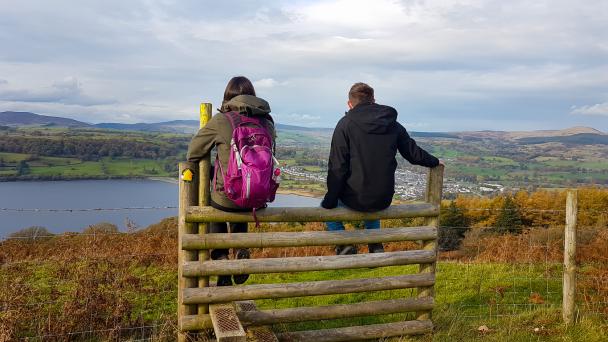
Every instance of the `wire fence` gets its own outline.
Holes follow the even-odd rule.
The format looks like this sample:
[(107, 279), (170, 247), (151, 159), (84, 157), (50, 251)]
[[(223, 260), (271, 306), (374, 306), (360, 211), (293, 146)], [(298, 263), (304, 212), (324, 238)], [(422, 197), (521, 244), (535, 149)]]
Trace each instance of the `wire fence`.
[[(53, 235), (36, 234), (5, 237), (0, 242), (0, 341), (18, 340), (37, 341), (110, 340), (149, 341), (172, 341), (176, 335), (177, 273), (177, 224), (175, 219), (168, 219), (149, 227), (126, 232), (101, 230)], [(449, 323), (447, 330), (463, 322), (491, 325), (509, 319), (546, 312), (560, 312), (562, 297), (564, 226), (557, 224), (541, 227), (521, 226), (504, 233), (501, 226), (489, 225), (482, 226), (458, 225), (440, 227), (440, 257), (437, 267), (436, 302), (435, 318)], [(593, 317), (605, 322), (608, 318), (608, 228), (595, 226), (578, 226), (578, 260), (579, 264), (577, 300), (579, 317)], [(272, 257), (331, 254), (333, 248), (264, 249), (252, 251), (252, 257)], [(49, 209), (39, 208), (0, 208), (0, 211), (34, 212), (51, 211), (68, 213), (84, 211), (153, 210), (175, 209), (175, 207), (130, 207), (122, 208)], [(325, 226), (313, 223), (284, 225), (263, 224), (260, 230), (322, 230)], [(541, 214), (563, 214), (566, 210), (520, 208), (524, 211)], [(383, 228), (420, 224), (415, 221), (383, 221)], [(386, 246), (387, 251), (418, 248), (407, 243), (393, 243)], [(472, 208), (471, 211), (499, 212), (503, 209)], [(591, 215), (608, 211), (580, 209)]]

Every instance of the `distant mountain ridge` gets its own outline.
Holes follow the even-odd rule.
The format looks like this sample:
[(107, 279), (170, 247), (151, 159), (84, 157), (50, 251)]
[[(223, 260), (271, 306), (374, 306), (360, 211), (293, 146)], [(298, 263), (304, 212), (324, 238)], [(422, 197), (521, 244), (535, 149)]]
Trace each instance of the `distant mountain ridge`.
[[(572, 127), (567, 129), (557, 130), (517, 131), (510, 132), (504, 131), (440, 132), (410, 132), (411, 136), (418, 138), (443, 138), (466, 139), (502, 139), (527, 144), (536, 144), (550, 142), (558, 142), (574, 144), (603, 144), (608, 145), (608, 134), (590, 127)], [(82, 128), (94, 128), (116, 130), (154, 132), (178, 133), (193, 134), (199, 129), (199, 120), (176, 120), (153, 123), (137, 123), (133, 124), (117, 123), (107, 123), (91, 124), (72, 119), (42, 115), (28, 112), (0, 111), (0, 125), (13, 127), (24, 126), (57, 127)], [(304, 127), (277, 123), (276, 128), (280, 131), (292, 131), (306, 133), (320, 133), (327, 136), (333, 132), (333, 128), (318, 128)]]
[(77, 120), (59, 117), (42, 115), (26, 112), (4, 111), (6, 112), (0, 112), (0, 125), (11, 126), (49, 126), (72, 127), (87, 127), (91, 125)]

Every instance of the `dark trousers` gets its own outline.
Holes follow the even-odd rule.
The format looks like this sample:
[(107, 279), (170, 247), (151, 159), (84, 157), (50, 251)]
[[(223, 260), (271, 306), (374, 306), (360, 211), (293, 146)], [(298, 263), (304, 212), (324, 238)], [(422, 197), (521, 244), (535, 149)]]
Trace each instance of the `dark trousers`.
[[(209, 233), (228, 233), (228, 225), (230, 225), (230, 232), (235, 233), (246, 233), (248, 229), (247, 223), (235, 223), (217, 222), (213, 222), (209, 224)], [(211, 259), (215, 260), (219, 259), (228, 258), (229, 253), (229, 249), (213, 249), (210, 253)]]
[[(208, 233), (228, 233), (229, 231), (232, 233), (246, 233), (248, 230), (248, 224), (244, 222), (237, 223), (233, 222), (210, 222)], [(229, 254), (229, 249), (214, 249), (210, 251), (210, 255), (211, 259), (215, 260), (219, 259), (228, 258)], [(210, 205), (215, 208), (223, 211), (232, 212), (248, 212), (252, 209), (239, 209), (227, 208), (220, 205), (212, 201), (211, 201)]]

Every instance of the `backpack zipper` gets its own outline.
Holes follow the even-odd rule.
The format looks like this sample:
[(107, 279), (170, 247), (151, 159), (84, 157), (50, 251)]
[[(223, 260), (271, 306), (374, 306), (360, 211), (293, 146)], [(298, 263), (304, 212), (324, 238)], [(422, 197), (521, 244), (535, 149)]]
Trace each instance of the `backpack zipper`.
[(246, 178), (246, 199), (249, 199), (250, 195), (250, 184), (251, 174), (252, 173), (248, 172)]

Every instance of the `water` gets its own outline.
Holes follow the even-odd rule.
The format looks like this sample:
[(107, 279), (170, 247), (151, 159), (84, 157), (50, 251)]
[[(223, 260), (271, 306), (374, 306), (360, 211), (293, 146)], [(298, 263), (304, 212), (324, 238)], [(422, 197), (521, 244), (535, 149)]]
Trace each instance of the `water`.
[[(176, 184), (161, 181), (145, 180), (85, 180), (83, 181), (0, 182), (0, 238), (5, 237), (11, 233), (30, 226), (42, 226), (54, 233), (70, 231), (80, 232), (89, 225), (101, 222), (111, 222), (123, 230), (127, 229), (127, 222), (131, 222), (138, 227), (145, 227), (164, 218), (177, 215), (177, 209), (163, 207), (177, 207), (178, 191)], [(278, 194), (273, 206), (319, 206), (320, 200), (303, 196)], [(77, 211), (84, 209), (107, 208), (133, 208), (160, 207), (165, 209), (138, 209), (107, 211), (94, 210), (88, 211)], [(4, 210), (2, 208), (19, 209), (73, 209), (74, 211), (20, 211)]]

